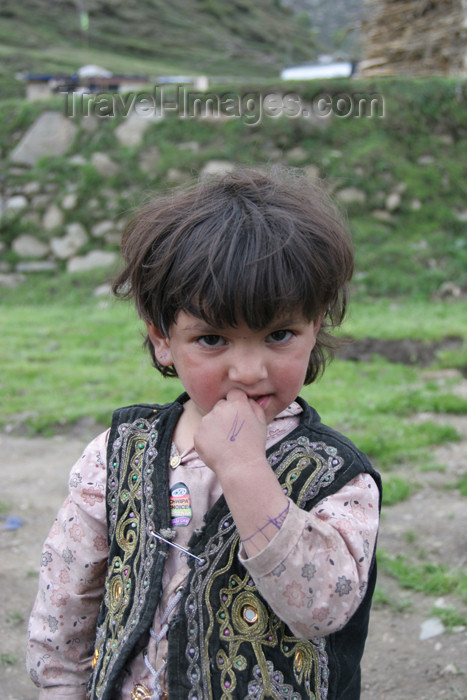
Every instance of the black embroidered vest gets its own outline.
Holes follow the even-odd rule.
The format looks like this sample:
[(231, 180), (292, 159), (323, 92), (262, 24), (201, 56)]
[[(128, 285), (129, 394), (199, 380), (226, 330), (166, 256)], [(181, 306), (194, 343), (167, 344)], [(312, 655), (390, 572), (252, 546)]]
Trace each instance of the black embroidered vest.
[[(190, 559), (190, 574), (178, 612), (169, 629), (168, 683), (170, 700), (234, 700), (246, 698), (263, 699), (359, 700), (360, 694), (360, 662), (367, 633), (370, 606), (376, 578), (376, 568), (374, 560), (366, 593), (357, 611), (343, 629), (326, 637), (305, 640), (296, 638), (262, 598), (249, 574), (238, 560), (239, 538), (225, 500), (222, 496), (205, 516), (205, 526), (191, 537), (188, 548), (202, 560)], [(133, 657), (139, 639), (150, 629), (161, 593), (162, 574), (168, 545), (153, 538), (150, 533), (170, 528), (170, 515), (167, 465), (174, 427), (182, 411), (186, 394), (173, 403), (162, 406), (137, 405), (115, 411), (109, 438), (107, 496), (110, 553), (104, 598), (98, 619), (96, 643), (88, 692), (89, 700), (112, 700), (112, 690), (126, 664)], [(380, 487), (380, 479), (366, 457), (346, 438), (322, 424), (316, 411), (299, 399), (304, 410), (299, 426), (284, 439), (268, 450), (267, 458), (286, 494), (302, 508), (309, 510), (319, 501), (337, 491), (360, 472), (370, 473)]]

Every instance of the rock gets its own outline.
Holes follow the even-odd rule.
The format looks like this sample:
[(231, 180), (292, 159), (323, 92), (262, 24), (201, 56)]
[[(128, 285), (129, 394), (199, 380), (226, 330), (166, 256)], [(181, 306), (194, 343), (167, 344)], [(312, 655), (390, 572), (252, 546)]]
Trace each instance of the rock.
[(362, 204), (366, 202), (366, 193), (363, 191), (351, 186), (337, 191), (336, 196), (342, 203), (349, 204), (357, 203), (358, 204)]
[(188, 141), (190, 142), (185, 142), (179, 143), (177, 147), (178, 147), (179, 150), (187, 150), (192, 152), (193, 153), (199, 153), (201, 149), (199, 142), (195, 141)]
[(56, 204), (51, 204), (47, 209), (43, 217), (42, 224), (43, 228), (48, 231), (58, 228), (62, 226), (64, 221), (64, 216), (62, 211)]
[(12, 244), (12, 248), (17, 255), (22, 258), (43, 258), (49, 251), (49, 246), (32, 235), (24, 234), (15, 239)]
[(302, 162), (308, 159), (309, 155), (305, 149), (300, 146), (290, 149), (287, 153), (287, 159), (291, 162)]
[(106, 267), (115, 263), (117, 259), (117, 254), (112, 252), (95, 250), (84, 256), (71, 258), (67, 264), (67, 270), (69, 273), (86, 271), (98, 267)]
[(51, 239), (50, 244), (53, 252), (55, 256), (61, 259), (70, 259), (82, 246), (86, 244), (88, 240), (88, 236), (83, 226), (79, 223), (75, 222), (66, 227), (66, 235), (60, 238), (56, 237)]
[(86, 159), (82, 156), (82, 155), (78, 154), (73, 156), (69, 159), (69, 163), (73, 165), (82, 166), (86, 165), (87, 163)]
[(412, 211), (418, 211), (420, 210), (422, 206), (422, 202), (419, 199), (415, 198), (413, 199), (412, 199), (410, 203), (410, 207)]
[(97, 130), (99, 126), (98, 120), (96, 116), (92, 114), (88, 114), (81, 119), (80, 126), (86, 133), (90, 134), (94, 134)]
[(147, 149), (144, 149), (140, 156), (139, 161), (139, 167), (142, 172), (149, 173), (153, 173), (157, 166), (160, 160), (160, 154), (159, 150), (155, 145)]
[(311, 181), (316, 180), (320, 178), (320, 171), (318, 166), (313, 164), (308, 165), (303, 167), (303, 171), (305, 172), (308, 179), (313, 180)]
[(65, 210), (69, 211), (75, 209), (77, 205), (78, 200), (78, 196), (75, 192), (71, 192), (67, 194), (63, 197), (62, 204), (62, 208)]
[(17, 273), (0, 273), (0, 287), (12, 289), (16, 288), (20, 284), (26, 280), (26, 278), (24, 275)]
[(91, 232), (92, 236), (96, 238), (101, 238), (106, 234), (115, 230), (115, 226), (113, 222), (109, 220), (105, 220), (99, 222), (92, 227)]
[(104, 235), (104, 239), (108, 244), (113, 245), (119, 247), (121, 246), (121, 240), (122, 236), (121, 232), (109, 232)]
[(93, 296), (96, 297), (110, 296), (112, 293), (111, 285), (106, 283), (104, 283), (96, 288), (93, 293)]
[(35, 181), (31, 181), (25, 184), (24, 185), (22, 189), (23, 189), (24, 194), (28, 195), (32, 195), (37, 194), (41, 191), (41, 187), (39, 183)]
[(400, 207), (402, 199), (400, 192), (393, 192), (388, 195), (385, 202), (385, 208), (390, 212), (394, 211)]
[(32, 198), (31, 206), (35, 211), (44, 209), (45, 207), (49, 205), (50, 201), (50, 196), (47, 194), (39, 194)]
[(119, 167), (107, 154), (100, 152), (96, 152), (92, 155), (91, 162), (92, 164), (99, 174), (103, 176), (108, 177), (116, 175), (119, 171)]
[(393, 223), (394, 219), (393, 217), (388, 211), (384, 210), (373, 210), (372, 212), (372, 216), (378, 220), (383, 222), (386, 223)]
[(8, 198), (6, 202), (5, 210), (12, 212), (17, 212), (21, 211), (26, 208), (27, 208), (28, 204), (28, 199), (24, 195), (15, 195)]
[(439, 289), (436, 295), (439, 299), (456, 298), (462, 298), (462, 290), (458, 285), (451, 281), (447, 281), (442, 284)]
[(174, 184), (182, 182), (188, 177), (184, 172), (179, 169), (175, 168), (169, 168), (166, 174), (165, 178), (167, 182)]
[(424, 622), (421, 626), (421, 631), (419, 637), (421, 641), (443, 634), (445, 630), (445, 628), (443, 624), (439, 618), (430, 618)]
[(16, 267), (17, 272), (42, 272), (53, 271), (57, 269), (57, 264), (53, 261), (31, 261), (27, 262), (23, 262), (19, 263)]
[(132, 110), (128, 116), (123, 120), (115, 130), (115, 135), (120, 144), (123, 146), (131, 147), (140, 145), (142, 142), (144, 134), (149, 127), (158, 119), (149, 113), (147, 114), (142, 114), (135, 110)]
[(10, 156), (11, 162), (33, 167), (41, 157), (63, 155), (71, 145), (75, 136), (77, 128), (75, 124), (60, 112), (46, 111), (41, 114), (23, 137)]
[(455, 211), (453, 213), (457, 220), (461, 222), (467, 222), (467, 209), (461, 212)]
[(429, 155), (422, 155), (424, 156), (420, 156), (417, 160), (418, 165), (427, 165), (431, 164), (435, 162), (435, 158), (433, 156)]
[(236, 166), (232, 163), (228, 161), (220, 160), (210, 160), (205, 164), (200, 173), (201, 177), (206, 177), (214, 175), (221, 175), (225, 173), (232, 172)]

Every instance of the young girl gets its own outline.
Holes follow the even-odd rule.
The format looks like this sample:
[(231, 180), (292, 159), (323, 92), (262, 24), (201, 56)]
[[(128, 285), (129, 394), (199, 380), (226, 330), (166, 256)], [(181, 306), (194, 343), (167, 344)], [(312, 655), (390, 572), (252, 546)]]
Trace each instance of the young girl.
[(332, 343), (328, 330), (342, 322), (346, 305), (346, 285), (352, 275), (353, 255), (346, 228), (322, 191), (296, 176), (273, 177), (241, 170), (162, 197), (142, 209), (125, 231), (122, 248), (126, 266), (113, 287), (117, 294), (133, 298), (148, 330), (146, 341), (156, 368), (165, 376), (178, 376), (187, 392), (168, 405), (135, 405), (115, 411), (111, 428), (91, 443), (70, 473), (70, 492), (45, 543), (38, 596), (30, 619), (28, 667), (42, 698), (133, 700), (168, 698), (172, 700), (265, 698), (355, 700), (360, 697), (360, 668), (376, 574), (374, 555), (378, 524), (380, 479), (365, 456), (347, 439), (322, 423), (316, 411), (298, 396), (303, 385), (314, 381), (323, 369)]

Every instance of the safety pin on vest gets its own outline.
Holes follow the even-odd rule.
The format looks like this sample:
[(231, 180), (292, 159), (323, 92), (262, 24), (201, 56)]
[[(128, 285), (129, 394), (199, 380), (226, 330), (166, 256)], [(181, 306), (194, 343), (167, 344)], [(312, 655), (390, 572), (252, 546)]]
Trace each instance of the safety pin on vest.
[(203, 560), (199, 557), (190, 552), (189, 550), (182, 546), (178, 544), (171, 542), (153, 531), (150, 531), (150, 535), (157, 539), (162, 541), (171, 546), (179, 550), (185, 554), (194, 558), (203, 564)]

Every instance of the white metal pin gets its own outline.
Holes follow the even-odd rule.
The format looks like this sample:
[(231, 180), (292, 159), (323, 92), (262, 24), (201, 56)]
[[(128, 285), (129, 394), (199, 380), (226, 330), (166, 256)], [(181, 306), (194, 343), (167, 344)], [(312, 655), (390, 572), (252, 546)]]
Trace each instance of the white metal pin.
[(185, 554), (192, 557), (196, 559), (200, 562), (204, 562), (201, 558), (191, 553), (189, 550), (182, 546), (175, 543), (171, 542), (167, 539), (163, 537), (159, 534), (154, 532), (155, 531), (150, 531), (150, 535), (157, 539), (162, 541), (175, 548), (179, 550)]

